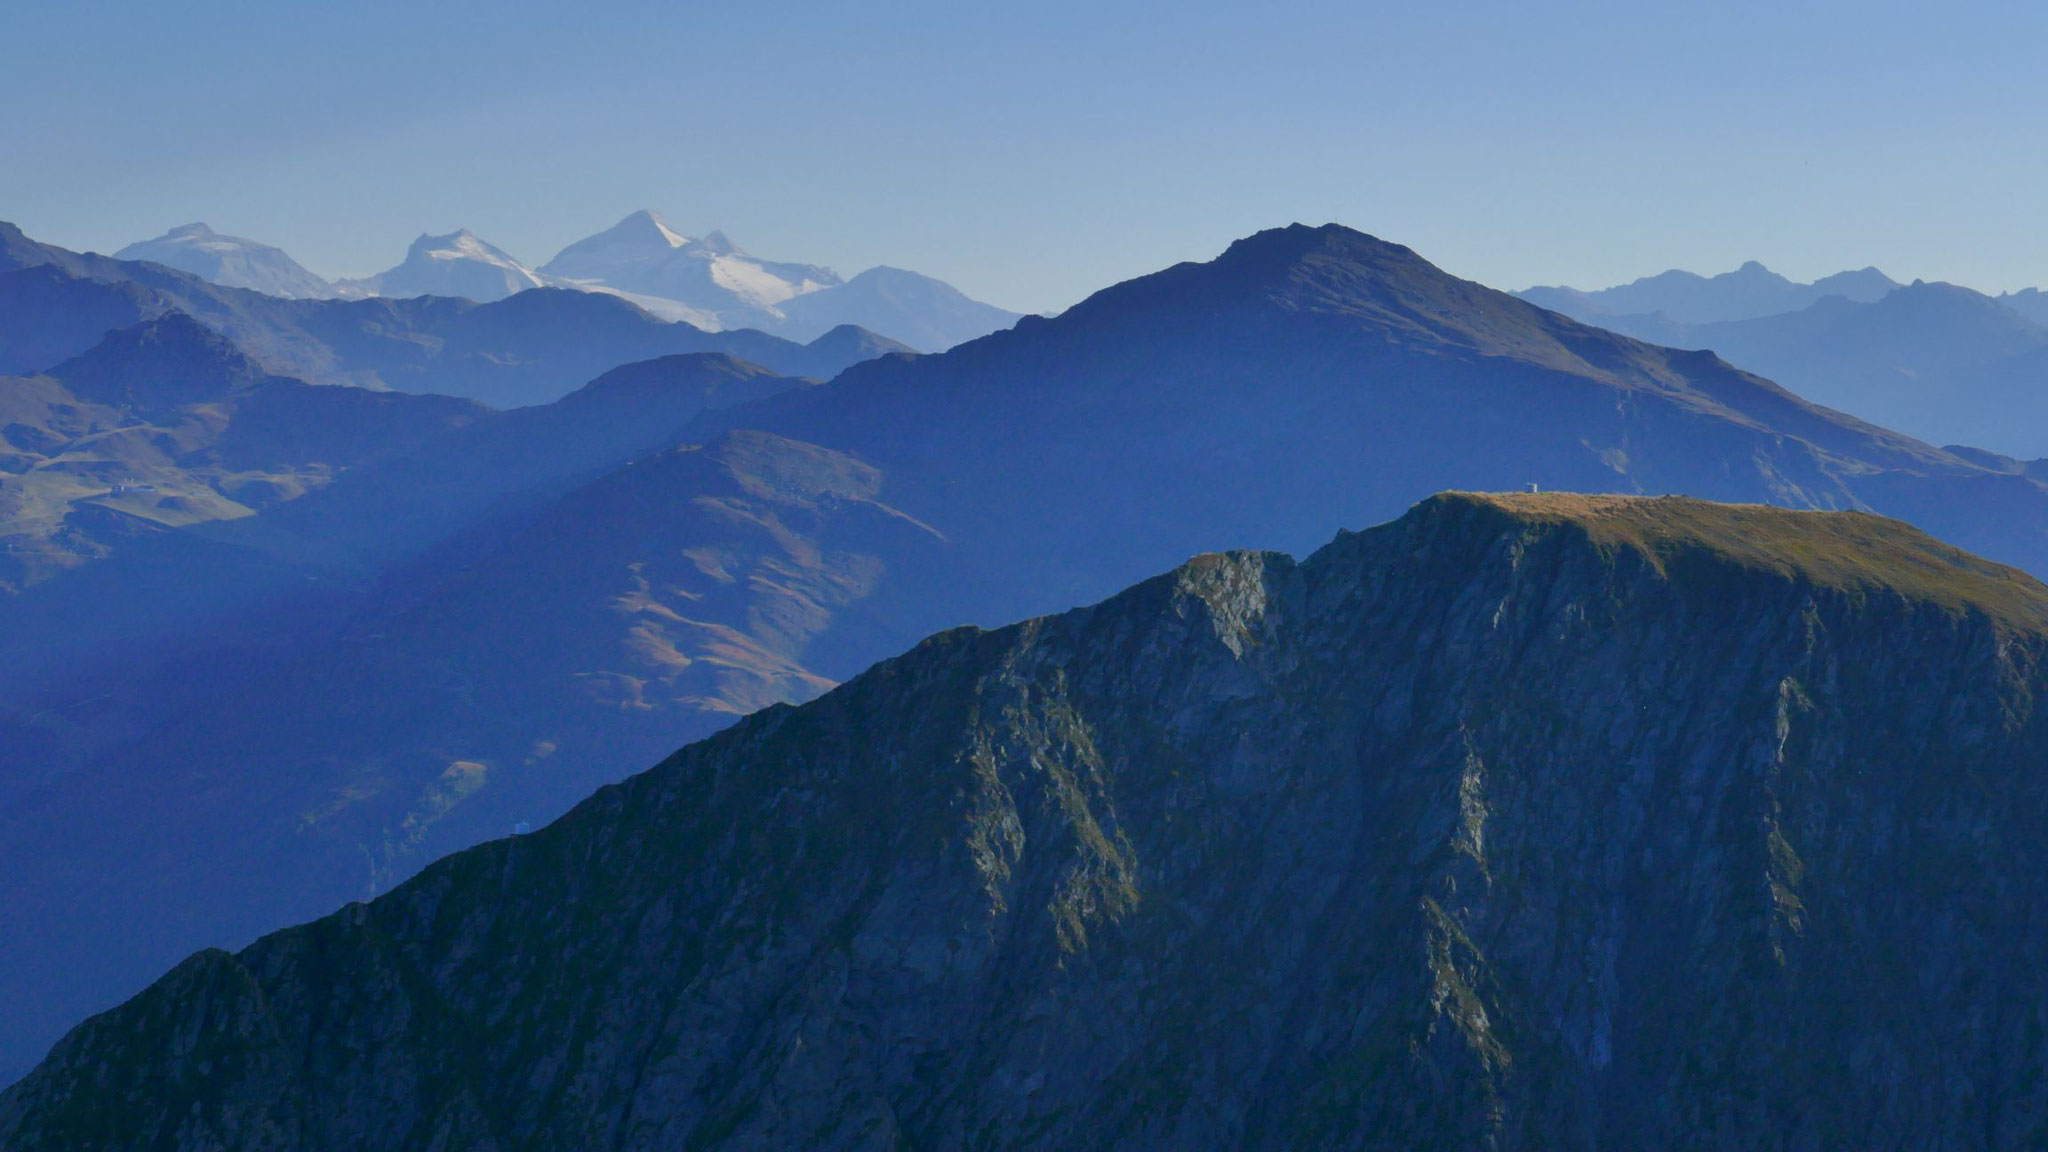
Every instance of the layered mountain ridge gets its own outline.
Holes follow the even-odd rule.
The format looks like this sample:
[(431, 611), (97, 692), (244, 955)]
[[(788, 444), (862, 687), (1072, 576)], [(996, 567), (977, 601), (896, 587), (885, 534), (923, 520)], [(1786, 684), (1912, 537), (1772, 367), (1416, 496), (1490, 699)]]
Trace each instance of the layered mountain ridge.
[(1751, 319), (1798, 310), (1830, 297), (1873, 303), (1901, 285), (1874, 267), (1841, 272), (1805, 284), (1794, 282), (1753, 260), (1733, 271), (1707, 277), (1677, 268), (1606, 289), (1586, 291), (1563, 286), (1536, 286), (1515, 294), (1534, 303), (1597, 324), (1604, 317), (1646, 319), (1655, 315), (1675, 324), (1701, 324)]
[(938, 279), (900, 269), (877, 266), (847, 281), (823, 266), (755, 258), (718, 230), (699, 238), (685, 237), (652, 212), (642, 209), (612, 227), (570, 245), (536, 270), (466, 229), (417, 237), (401, 263), (376, 275), (328, 283), (304, 269), (279, 249), (191, 224), (120, 250), (117, 259), (155, 261), (213, 282), (293, 299), (452, 297), (489, 305), (530, 289), (549, 287), (614, 296), (668, 322), (683, 322), (708, 332), (754, 329), (804, 344), (847, 324), (861, 325), (921, 351), (939, 351), (1014, 323), (1019, 315), (973, 300)]
[[(0, 379), (0, 593), (8, 596), (127, 551), (147, 551), (148, 542), (185, 527), (246, 517), (319, 488), (343, 472), (376, 459), (418, 450), (437, 433), (482, 417), (488, 409), (456, 398), (316, 386), (269, 373), (229, 340), (181, 312), (173, 311), (106, 334), (96, 346), (32, 379)], [(23, 629), (16, 628), (4, 648), (11, 661), (35, 667), (43, 652), (24, 652)], [(52, 651), (83, 642), (81, 633), (59, 633), (45, 647)]]
[(1593, 322), (1631, 336), (1672, 346), (1707, 348), (1789, 386), (1805, 397), (1935, 442), (1971, 445), (2026, 460), (2048, 453), (2048, 327), (2009, 303), (1956, 285), (1915, 281), (1868, 302), (1833, 296), (1792, 312), (1736, 321), (1682, 325), (1663, 316), (1592, 317)]
[(1966, 445), (2006, 455), (2013, 464), (2048, 456), (2048, 310), (2038, 289), (1994, 297), (1952, 284), (1917, 281), (1902, 286), (1871, 267), (1798, 285), (1752, 262), (1733, 272), (1707, 278), (1676, 270), (1593, 293), (1558, 287), (1535, 287), (1516, 294), (1533, 303), (1637, 339), (1672, 347), (1709, 349), (1812, 400), (1936, 444)]
[(289, 300), (218, 284), (164, 265), (75, 253), (31, 240), (10, 225), (0, 225), (0, 316), (0, 373), (34, 374), (93, 347), (110, 331), (181, 311), (230, 339), (269, 372), (314, 383), (458, 396), (502, 408), (548, 403), (622, 363), (681, 353), (721, 352), (788, 375), (830, 378), (856, 359), (909, 348), (872, 334), (828, 332), (805, 345), (753, 330), (716, 332), (660, 319), (620, 296), (538, 287), (488, 303), (449, 297)]
[(389, 895), (231, 953), (201, 951), (135, 1000), (82, 1026), (0, 1101), (0, 1142), (21, 1152), (120, 1143), (230, 1149), (669, 1147), (2021, 1147), (2048, 1132), (2043, 850), (2048, 587), (1879, 517), (1643, 498), (1449, 494), (1297, 562), (1270, 552), (1202, 556), (1095, 606), (1000, 629), (944, 632), (805, 707), (770, 709), (587, 801), (555, 825), (452, 856)]
[[(1680, 493), (1742, 502), (1871, 510), (1903, 518), (1997, 559), (2048, 573), (2048, 492), (2025, 474), (1981, 456), (1950, 453), (1815, 406), (1708, 354), (1647, 346), (1441, 273), (1412, 251), (1340, 227), (1289, 227), (1246, 238), (1221, 255), (1110, 288), (1057, 318), (1029, 320), (936, 357), (887, 357), (629, 441), (645, 463), (559, 472), (530, 492), (482, 487), (394, 461), (230, 529), (263, 562), (325, 537), (316, 509), (355, 523), (424, 524), (407, 507), (458, 511), (441, 540), (375, 576), (348, 624), (317, 632), (276, 664), (224, 680), (210, 700), (166, 717), (163, 728), (81, 764), (0, 824), (0, 908), (37, 931), (0, 965), (0, 1000), (32, 988), (40, 1018), (16, 1018), (23, 1050), (202, 944), (229, 943), (384, 888), (434, 856), (559, 813), (573, 797), (775, 698), (802, 699), (943, 627), (1001, 622), (1096, 600), (1194, 553), (1242, 545), (1305, 553), (1338, 526), (1378, 523), (1446, 487)], [(0, 622), (23, 633), (61, 616), (41, 597)], [(578, 624), (573, 644), (507, 606)], [(512, 438), (507, 459), (548, 459), (547, 441)], [(75, 600), (90, 623), (122, 600), (100, 593)], [(307, 731), (336, 733), (316, 755), (299, 750)], [(837, 477), (816, 490), (765, 477)], [(487, 443), (495, 433), (461, 431), (448, 442)]]

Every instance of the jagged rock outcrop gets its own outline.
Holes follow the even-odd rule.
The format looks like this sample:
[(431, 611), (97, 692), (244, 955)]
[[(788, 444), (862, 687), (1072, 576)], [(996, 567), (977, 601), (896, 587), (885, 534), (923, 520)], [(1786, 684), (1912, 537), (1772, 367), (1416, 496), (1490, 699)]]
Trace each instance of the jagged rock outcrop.
[(2048, 934), (2033, 913), (2048, 896), (2043, 698), (2048, 587), (1878, 517), (1621, 497), (1444, 495), (1298, 563), (1274, 553), (1209, 554), (1094, 607), (997, 630), (945, 632), (805, 707), (774, 707), (591, 799), (551, 827), (451, 856), (387, 896), (230, 953), (198, 953), (133, 1002), (85, 1024), (0, 1101), (0, 1146), (41, 1149), (990, 1148), (1981, 1148), (2035, 1146), (2048, 1132)]

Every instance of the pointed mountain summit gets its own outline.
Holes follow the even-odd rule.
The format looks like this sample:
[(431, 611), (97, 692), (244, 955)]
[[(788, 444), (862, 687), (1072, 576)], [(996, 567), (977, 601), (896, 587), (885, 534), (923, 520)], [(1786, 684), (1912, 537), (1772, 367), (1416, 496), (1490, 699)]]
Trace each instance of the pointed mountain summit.
[(210, 402), (275, 378), (225, 337), (181, 312), (173, 312), (156, 319), (110, 333), (92, 349), (48, 371), (80, 399), (145, 412), (159, 412), (189, 404)]
[[(1867, 507), (1913, 518), (1968, 545), (2048, 573), (2048, 542), (1995, 525), (1984, 500), (2029, 523), (2048, 522), (2048, 497), (2036, 486), (1816, 405), (1706, 353), (1659, 348), (1581, 323), (1439, 270), (1410, 249), (1339, 226), (1291, 226), (1243, 239), (1210, 262), (1183, 264), (1100, 291), (1055, 319), (1032, 319), (939, 356), (881, 359), (854, 367), (829, 386), (706, 417), (712, 427), (755, 427), (847, 451), (930, 493), (913, 511), (973, 553), (988, 549), (988, 594), (1025, 612), (1050, 610), (1137, 577), (1136, 556), (1168, 557), (1243, 542), (1298, 553), (1328, 525), (1383, 519), (1431, 491), (1457, 486), (1696, 494), (1807, 507)], [(1025, 571), (1031, 584), (997, 594)]]
[[(2048, 996), (2048, 786), (2037, 767), (2048, 760), (2048, 587), (1881, 518), (1673, 499), (1448, 494), (1297, 561), (1274, 553), (1205, 554), (1094, 606), (999, 629), (944, 631), (810, 705), (766, 710), (589, 799), (553, 825), (446, 858), (394, 892), (230, 952), (201, 950), (126, 1005), (82, 1024), (0, 1101), (0, 1143), (15, 1152), (94, 1148), (810, 1148), (1016, 1148), (1650, 1148), (1786, 1146), (1788, 1116), (1812, 1148), (2023, 1147), (2048, 1113), (2048, 1051), (2025, 1026)], [(755, 470), (744, 450), (670, 453), (651, 468), (701, 472), (737, 502), (762, 490), (872, 500), (872, 472), (822, 454), (796, 474)]]
[(848, 323), (836, 326), (810, 341), (805, 347), (819, 354), (849, 365), (884, 356), (901, 354), (916, 355), (918, 351), (909, 345), (883, 336), (860, 326)]
[(497, 301), (527, 289), (543, 286), (543, 279), (502, 250), (464, 229), (444, 235), (422, 235), (411, 244), (404, 263), (365, 281), (342, 281), (339, 286), (364, 294), (403, 298), (421, 296), (462, 297), (482, 303)]
[(743, 251), (721, 230), (712, 230), (696, 243), (703, 250), (717, 256), (745, 256), (750, 255)]
[[(834, 388), (790, 400), (790, 408), (833, 407), (832, 421), (875, 399), (855, 395), (908, 388), (914, 379), (942, 375), (975, 382), (970, 391), (923, 398), (940, 406), (1050, 404), (1034, 423), (1061, 418), (1059, 404), (1092, 388), (1078, 379), (1056, 384), (1052, 364), (1079, 358), (1095, 371), (1134, 378), (1110, 391), (1124, 401), (1166, 402), (1167, 388), (1194, 407), (1188, 418), (1207, 422), (1225, 397), (1261, 397), (1263, 423), (1294, 404), (1323, 403), (1349, 407), (1374, 394), (1401, 405), (1431, 405), (1467, 385), (1499, 386), (1490, 369), (1509, 376), (1540, 369), (1604, 391), (1658, 394), (1699, 414), (1760, 419), (1825, 443), (1870, 442), (1912, 459), (1933, 450), (1811, 405), (1708, 354), (1663, 349), (1578, 323), (1498, 291), (1445, 273), (1408, 248), (1335, 224), (1314, 227), (1298, 224), (1238, 240), (1212, 262), (1186, 263), (1097, 292), (1051, 321), (1033, 318), (951, 355), (900, 366), (877, 362), (850, 373)], [(1420, 359), (1420, 374), (1388, 379), (1384, 372), (1401, 359)], [(1501, 406), (1516, 407), (1534, 398), (1510, 391), (1499, 396)], [(1075, 433), (1113, 436), (1121, 433), (1074, 421)], [(1468, 423), (1470, 412), (1440, 416)], [(854, 429), (885, 429), (861, 419)], [(1344, 374), (1347, 363), (1364, 374)]]
[(280, 249), (240, 237), (219, 234), (202, 222), (180, 226), (154, 239), (131, 244), (114, 254), (116, 259), (150, 261), (192, 273), (214, 284), (248, 289), (287, 299), (324, 299), (337, 295), (334, 287), (302, 266)]
[(543, 274), (568, 279), (586, 279), (601, 280), (620, 265), (660, 256), (691, 243), (690, 238), (674, 230), (655, 212), (643, 209), (628, 216), (612, 227), (568, 246), (538, 270)]

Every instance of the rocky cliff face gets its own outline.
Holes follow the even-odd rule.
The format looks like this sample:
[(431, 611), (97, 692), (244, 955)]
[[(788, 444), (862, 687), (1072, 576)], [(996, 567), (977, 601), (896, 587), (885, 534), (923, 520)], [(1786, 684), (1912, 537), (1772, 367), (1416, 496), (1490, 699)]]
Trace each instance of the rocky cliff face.
[(770, 709), (591, 799), (551, 827), (452, 856), (386, 897), (229, 953), (200, 952), (130, 1004), (85, 1024), (0, 1101), (0, 1144), (10, 1149), (1182, 1147), (1812, 1148), (2021, 1147), (2048, 1137), (2048, 936), (2033, 913), (2048, 897), (2042, 696), (2048, 588), (1880, 518), (1653, 499), (1448, 495), (1296, 563), (1279, 554), (1206, 555), (1095, 607), (998, 630), (945, 632), (806, 707)]

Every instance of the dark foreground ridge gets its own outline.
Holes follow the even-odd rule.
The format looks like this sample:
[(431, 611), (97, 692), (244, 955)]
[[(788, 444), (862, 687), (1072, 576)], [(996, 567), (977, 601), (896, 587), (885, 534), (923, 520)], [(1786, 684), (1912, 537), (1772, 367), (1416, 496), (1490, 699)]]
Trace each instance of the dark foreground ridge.
[(590, 799), (552, 827), (450, 856), (387, 896), (229, 953), (198, 953), (129, 1004), (85, 1023), (0, 1101), (0, 1145), (8, 1149), (1117, 1148), (1961, 1148), (2029, 1146), (2048, 1136), (2048, 931), (2034, 912), (2048, 901), (2048, 738), (2033, 702), (2047, 697), (2048, 587), (1882, 518), (1657, 498), (1446, 495), (1297, 562), (1273, 552), (1206, 555), (1096, 606), (1000, 629), (945, 632), (807, 706), (771, 708)]

